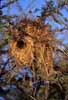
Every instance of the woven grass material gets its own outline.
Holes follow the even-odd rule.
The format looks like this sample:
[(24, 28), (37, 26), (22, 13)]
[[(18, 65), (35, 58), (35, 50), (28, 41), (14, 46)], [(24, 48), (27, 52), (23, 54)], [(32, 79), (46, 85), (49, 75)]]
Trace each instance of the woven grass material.
[[(33, 66), (33, 62), (35, 59), (36, 63), (36, 66), (40, 66), (38, 67), (40, 68), (42, 72), (44, 77), (47, 76), (51, 75), (53, 69), (52, 66), (52, 50), (49, 44), (49, 43), (51, 36), (51, 32), (47, 31), (49, 30), (48, 25), (44, 25), (44, 24), (38, 21), (34, 21), (27, 19), (27, 20), (25, 19), (20, 22), (15, 25), (17, 26), (13, 26), (10, 30), (10, 32), (13, 38), (12, 39), (9, 44), (10, 46), (10, 50), (9, 50), (11, 55), (15, 57), (18, 67), (17, 67), (18, 69), (21, 68), (22, 65), (29, 66), (27, 67)], [(25, 46), (21, 48), (20, 49), (17, 45), (17, 43), (20, 39), (21, 42), (23, 40), (25, 44)]]
[(22, 66), (23, 65), (30, 66), (32, 62), (33, 58), (33, 43), (31, 38), (29, 37), (25, 37), (25, 41), (24, 39), (25, 43), (25, 45), (21, 50), (18, 46), (17, 48), (17, 41), (15, 41), (11, 40), (10, 45), (10, 47), (11, 51), (10, 50), (11, 56), (12, 54), (15, 58), (17, 62), (17, 64)]

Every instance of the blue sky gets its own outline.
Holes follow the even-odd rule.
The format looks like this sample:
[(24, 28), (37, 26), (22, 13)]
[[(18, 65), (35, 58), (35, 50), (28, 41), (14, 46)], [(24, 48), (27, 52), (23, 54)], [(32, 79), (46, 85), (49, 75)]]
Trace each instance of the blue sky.
[[(45, 1), (50, 1), (48, 0), (18, 0), (19, 2), (19, 6), (20, 4), (23, 9), (25, 13), (29, 10), (30, 10), (34, 11), (35, 9), (36, 8), (41, 9), (42, 6), (43, 8)], [(11, 5), (10, 9), (11, 7), (10, 14), (19, 14), (21, 11), (22, 10), (18, 11), (20, 10), (16, 7), (16, 3), (12, 5)], [(65, 9), (62, 9), (61, 13), (62, 12), (65, 18), (66, 16), (68, 19), (68, 12), (67, 14), (68, 10), (67, 12)], [(7, 13), (7, 9), (3, 9), (3, 13), (6, 14)], [(3, 0), (3, 2), (2, 3), (7, 1), (8, 0)], [(40, 14), (38, 11), (37, 14)], [(27, 10), (26, 11), (26, 9), (27, 9)]]
[[(40, 8), (44, 5), (44, 1), (46, 0), (19, 0), (19, 6), (20, 4), (23, 9), (25, 13), (29, 10), (34, 10), (36, 8)], [(11, 6), (10, 14), (18, 14), (22, 11), (18, 11), (20, 10), (16, 7), (16, 4), (12, 5)], [(3, 9), (5, 15), (7, 13), (7, 9)], [(5, 2), (6, 0), (3, 1)], [(25, 10), (26, 9), (28, 10)], [(37, 13), (38, 15), (38, 12)]]
[[(26, 13), (30, 10), (34, 11), (35, 9), (36, 8), (41, 9), (42, 6), (43, 8), (45, 1), (46, 0), (19, 0), (19, 6), (20, 4), (22, 8), (25, 13)], [(12, 5), (11, 6), (10, 14), (12, 15), (15, 14), (21, 14), (21, 10), (18, 10), (20, 9), (16, 7), (16, 4), (14, 4)], [(53, 27), (54, 28), (59, 28), (64, 26), (62, 25), (58, 25), (60, 24), (54, 23), (52, 20), (47, 23), (50, 23)], [(68, 43), (68, 38), (64, 35), (61, 34), (58, 38), (58, 35), (57, 38), (62, 39), (64, 38), (64, 43)], [(67, 11), (64, 9), (61, 10), (61, 11), (63, 15), (63, 17), (64, 17), (68, 18), (68, 11)], [(3, 9), (3, 14), (8, 14), (7, 11), (7, 9)], [(39, 12), (35, 13), (35, 17), (37, 15), (40, 15), (40, 11), (42, 10), (38, 11)], [(4, 3), (6, 0), (3, 0)], [(48, 1), (49, 0), (47, 0), (47, 1)], [(63, 19), (62, 18), (62, 20), (63, 20)], [(68, 22), (67, 21), (67, 23), (68, 23)], [(68, 36), (68, 35), (67, 34), (67, 36)]]

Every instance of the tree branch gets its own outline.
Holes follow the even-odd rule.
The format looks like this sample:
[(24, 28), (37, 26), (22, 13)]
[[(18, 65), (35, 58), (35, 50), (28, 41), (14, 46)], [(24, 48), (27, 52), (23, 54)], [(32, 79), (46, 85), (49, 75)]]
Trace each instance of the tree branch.
[(2, 9), (9, 6), (10, 5), (15, 2), (19, 0), (13, 0), (11, 1), (7, 3), (6, 3), (0, 7), (0, 9)]

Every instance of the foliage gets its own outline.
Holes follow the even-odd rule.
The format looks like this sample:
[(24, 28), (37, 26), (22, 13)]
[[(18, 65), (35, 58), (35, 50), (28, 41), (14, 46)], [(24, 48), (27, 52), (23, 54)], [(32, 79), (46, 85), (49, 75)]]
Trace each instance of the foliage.
[[(68, 63), (68, 47), (63, 43), (64, 41), (56, 38), (57, 35), (64, 34), (65, 32), (65, 36), (67, 36), (68, 26), (68, 19), (62, 12), (63, 9), (67, 11), (68, 9), (68, 0), (53, 0), (45, 1), (44, 6), (39, 9), (35, 8), (34, 14), (32, 11), (34, 9), (29, 10), (29, 13), (27, 13), (27, 9), (30, 7), (25, 8), (25, 9), (24, 13), (19, 3), (18, 0), (8, 0), (1, 5), (0, 10), (1, 10), (0, 17), (0, 32), (3, 32), (4, 34), (4, 38), (0, 41), (2, 41), (0, 44), (0, 56), (2, 57), (4, 53), (8, 54), (7, 60), (5, 63), (5, 59), (0, 58), (1, 59), (0, 66), (0, 81), (1, 81), (0, 85), (2, 94), (0, 92), (0, 95), (7, 99), (8, 100), (23, 100), (67, 100), (68, 98), (68, 67), (67, 69)], [(17, 5), (15, 5), (18, 9), (19, 7), (19, 11), (22, 11), (20, 15), (15, 15), (11, 16), (8, 11), (12, 8), (10, 6), (15, 3)], [(35, 15), (35, 13), (40, 12), (40, 16), (36, 16), (37, 17), (32, 18), (30, 14), (32, 14), (33, 14), (34, 17)], [(6, 45), (7, 44), (9, 45), (9, 49), (5, 51), (5, 50), (2, 49), (4, 45)], [(8, 14), (4, 15), (2, 12), (4, 8), (7, 8)], [(60, 25), (60, 27), (58, 28), (54, 27), (53, 23), (55, 24), (56, 22), (56, 26)], [(32, 0), (32, 4), (30, 4), (27, 6), (31, 5), (32, 7), (33, 2)], [(23, 15), (25, 17), (22, 17), (22, 13)], [(13, 87), (11, 86), (15, 86), (15, 88)], [(29, 16), (29, 14), (30, 15), (30, 19)], [(63, 47), (65, 48), (60, 48)], [(5, 86), (7, 85), (8, 87)], [(41, 13), (40, 11), (41, 9)]]

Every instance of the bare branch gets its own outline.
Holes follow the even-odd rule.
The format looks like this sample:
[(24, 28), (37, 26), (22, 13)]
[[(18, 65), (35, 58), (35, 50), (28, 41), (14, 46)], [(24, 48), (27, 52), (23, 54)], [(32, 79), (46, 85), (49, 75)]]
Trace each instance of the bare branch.
[(0, 7), (0, 9), (2, 9), (9, 6), (10, 5), (19, 0), (13, 0), (11, 1), (7, 3), (6, 3)]

